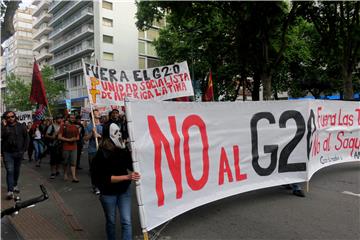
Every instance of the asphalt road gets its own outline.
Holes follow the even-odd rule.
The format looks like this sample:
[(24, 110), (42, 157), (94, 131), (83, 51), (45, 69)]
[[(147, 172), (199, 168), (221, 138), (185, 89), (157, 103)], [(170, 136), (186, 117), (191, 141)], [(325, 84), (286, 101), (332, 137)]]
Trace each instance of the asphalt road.
[[(300, 198), (293, 195), (282, 187), (276, 187), (244, 193), (208, 204), (189, 211), (150, 232), (150, 239), (277, 239), (321, 239), (326, 240), (334, 239), (360, 240), (360, 163), (344, 163), (322, 169), (314, 175), (310, 182), (310, 192), (306, 193), (306, 198)], [(104, 218), (100, 203), (96, 196), (90, 192), (90, 181), (88, 176), (86, 154), (84, 154), (82, 162), (84, 169), (79, 171), (80, 183), (76, 184), (65, 184), (62, 179), (51, 180), (52, 184), (64, 200), (67, 206), (73, 211), (80, 223), (86, 230), (90, 239), (105, 239)], [(143, 239), (139, 221), (135, 198), (134, 197), (133, 210), (133, 231), (136, 239)], [(45, 177), (50, 174), (47, 165), (36, 170)], [(359, 195), (344, 194), (344, 191), (351, 192)]]

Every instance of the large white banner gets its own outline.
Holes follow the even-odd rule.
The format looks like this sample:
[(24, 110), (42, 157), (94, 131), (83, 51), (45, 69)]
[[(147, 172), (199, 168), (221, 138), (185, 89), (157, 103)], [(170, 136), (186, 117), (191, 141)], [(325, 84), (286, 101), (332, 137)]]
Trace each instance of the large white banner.
[(104, 106), (116, 108), (116, 107), (124, 105), (124, 99), (127, 97), (142, 100), (165, 100), (174, 98), (194, 95), (192, 84), (187, 63), (187, 61), (170, 65), (146, 69), (125, 70), (119, 69), (110, 69), (95, 65), (84, 63), (84, 75), (88, 91), (90, 104), (96, 107)]
[[(354, 161), (360, 161), (360, 130), (360, 104), (354, 102), (326, 101), (298, 101), (209, 103), (153, 102), (130, 101), (126, 105), (126, 111), (132, 144), (134, 167), (142, 176), (137, 189), (142, 225), (144, 229), (150, 230), (176, 216), (198, 206), (226, 197), (252, 190), (285, 184), (306, 181), (320, 168), (336, 163)], [(333, 127), (329, 125), (332, 118), (338, 119)], [(330, 133), (330, 148), (325, 143)]]

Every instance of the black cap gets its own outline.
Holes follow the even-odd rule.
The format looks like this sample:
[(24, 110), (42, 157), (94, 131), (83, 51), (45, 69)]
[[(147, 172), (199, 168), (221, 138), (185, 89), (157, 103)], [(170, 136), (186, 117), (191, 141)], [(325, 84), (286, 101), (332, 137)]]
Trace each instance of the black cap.
[(64, 117), (60, 114), (58, 115), (57, 115), (55, 119), (62, 119)]

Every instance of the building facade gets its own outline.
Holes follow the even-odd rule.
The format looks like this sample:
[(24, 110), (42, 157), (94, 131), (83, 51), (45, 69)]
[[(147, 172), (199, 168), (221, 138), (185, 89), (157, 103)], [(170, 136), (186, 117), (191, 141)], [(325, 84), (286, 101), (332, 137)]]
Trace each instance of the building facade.
[(3, 44), (4, 54), (2, 55), (5, 68), (5, 74), (13, 73), (22, 79), (26, 82), (30, 82), (32, 78), (33, 56), (32, 21), (32, 9), (27, 7), (23, 9), (19, 7), (14, 16), (14, 26), (15, 32), (13, 36), (6, 40)]
[(34, 0), (32, 3), (34, 7), (32, 17), (33, 15), (33, 37), (34, 41), (33, 50), (35, 57), (41, 68), (44, 65), (49, 63), (53, 55), (49, 52), (49, 48), (51, 44), (51, 40), (49, 40), (49, 34), (52, 29), (48, 26), (48, 22), (52, 19), (52, 15), (48, 13), (48, 9), (51, 2), (51, 0)]
[[(87, 106), (88, 102), (86, 85), (83, 76), (82, 58), (87, 63), (98, 64), (107, 68), (135, 69), (140, 67), (143, 68), (151, 66), (155, 66), (158, 62), (156, 52), (148, 46), (157, 35), (151, 31), (147, 36), (146, 32), (139, 33), (135, 25), (136, 19), (135, 15), (137, 10), (135, 2), (122, 2), (110, 0), (103, 1), (54, 1), (49, 5), (48, 13), (53, 15), (48, 26), (53, 29), (48, 36), (52, 43), (49, 50), (53, 57), (50, 63), (55, 69), (55, 80), (63, 82), (65, 86), (68, 90), (66, 98), (71, 100), (73, 107)], [(144, 47), (140, 52), (140, 40)]]

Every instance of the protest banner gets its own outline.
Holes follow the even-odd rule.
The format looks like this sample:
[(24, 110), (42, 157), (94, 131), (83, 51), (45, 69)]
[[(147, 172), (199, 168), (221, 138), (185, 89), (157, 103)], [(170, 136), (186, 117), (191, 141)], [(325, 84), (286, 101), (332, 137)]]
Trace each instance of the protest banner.
[(32, 112), (31, 110), (29, 111), (23, 111), (19, 112), (21, 111), (15, 113), (19, 120), (17, 121), (21, 123), (25, 123), (27, 124), (28, 122), (32, 122), (33, 118), (32, 120)]
[[(298, 101), (236, 102), (227, 103), (223, 102), (200, 103), (128, 101), (125, 106), (133, 152), (133, 164), (135, 171), (139, 171), (142, 177), (137, 186), (137, 194), (142, 227), (148, 231), (178, 215), (201, 205), (243, 192), (286, 184), (308, 181), (314, 172), (330, 164), (343, 162), (358, 161), (360, 129), (359, 103), (351, 102)], [(311, 157), (311, 152), (317, 150), (316, 135), (325, 140), (325, 136), (311, 125), (315, 117), (315, 124), (325, 124), (327, 116), (341, 110), (341, 128), (334, 128), (330, 131), (342, 140), (326, 151), (327, 155), (336, 154), (340, 160), (325, 164), (320, 163), (320, 153)], [(345, 145), (345, 139), (349, 139)], [(310, 155), (307, 154), (310, 148)], [(344, 125), (345, 120), (348, 124)]]
[(188, 67), (187, 62), (176, 63), (176, 64), (146, 69), (125, 70), (119, 69), (110, 69), (99, 66), (86, 63), (83, 63), (85, 81), (88, 89), (90, 104), (95, 107), (102, 106), (113, 106), (112, 108), (124, 105), (124, 98), (127, 97), (143, 100), (165, 100), (174, 98), (194, 95), (193, 89)]

